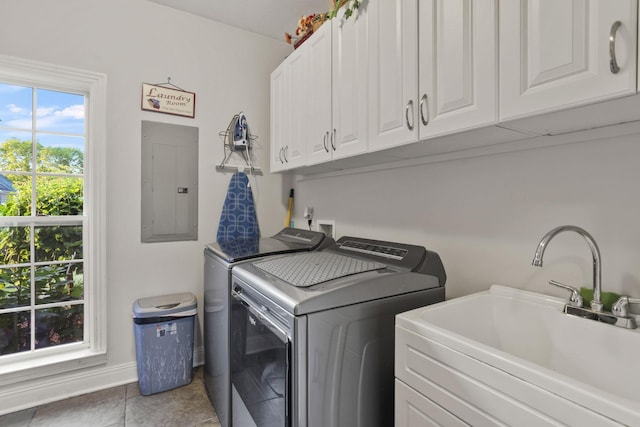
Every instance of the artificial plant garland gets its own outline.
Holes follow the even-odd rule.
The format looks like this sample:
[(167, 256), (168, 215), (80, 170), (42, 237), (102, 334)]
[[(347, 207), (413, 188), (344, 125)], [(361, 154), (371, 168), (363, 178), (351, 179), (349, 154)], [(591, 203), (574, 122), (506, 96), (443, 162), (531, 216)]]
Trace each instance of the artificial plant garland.
[(333, 9), (329, 13), (329, 19), (336, 18), (338, 10), (344, 6), (346, 6), (344, 16), (346, 20), (354, 14), (354, 12), (357, 13), (357, 10), (361, 4), (361, 0), (333, 0), (334, 5)]

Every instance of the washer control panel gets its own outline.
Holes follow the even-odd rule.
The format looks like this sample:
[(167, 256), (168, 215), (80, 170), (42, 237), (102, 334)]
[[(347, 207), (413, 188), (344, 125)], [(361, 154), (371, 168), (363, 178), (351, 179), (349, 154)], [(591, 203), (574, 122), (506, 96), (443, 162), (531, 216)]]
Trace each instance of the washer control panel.
[(396, 247), (379, 244), (372, 244), (360, 241), (352, 240), (346, 240), (340, 244), (341, 249), (384, 257), (397, 260), (401, 260), (408, 254), (408, 250)]

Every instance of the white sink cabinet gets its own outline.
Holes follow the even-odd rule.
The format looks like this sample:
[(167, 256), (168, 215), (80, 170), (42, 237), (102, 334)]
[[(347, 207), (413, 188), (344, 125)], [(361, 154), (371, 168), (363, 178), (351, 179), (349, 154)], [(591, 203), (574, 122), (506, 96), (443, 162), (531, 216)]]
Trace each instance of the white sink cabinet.
[(396, 378), (396, 427), (438, 425), (492, 425), (543, 426), (549, 425), (602, 426), (640, 425), (640, 396), (637, 392), (640, 375), (637, 365), (637, 356), (640, 352), (640, 332), (563, 314), (564, 300), (553, 297), (495, 285), (489, 290), (400, 314), (396, 318), (395, 374)]

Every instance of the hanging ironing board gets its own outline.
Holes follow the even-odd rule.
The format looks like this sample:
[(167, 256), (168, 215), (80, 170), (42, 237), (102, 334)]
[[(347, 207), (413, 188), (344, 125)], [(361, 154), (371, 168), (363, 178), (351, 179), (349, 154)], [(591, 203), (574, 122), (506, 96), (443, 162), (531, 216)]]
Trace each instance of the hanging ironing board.
[(217, 241), (222, 242), (240, 239), (257, 239), (260, 235), (253, 196), (248, 177), (244, 172), (236, 172), (232, 176), (223, 206), (217, 233)]

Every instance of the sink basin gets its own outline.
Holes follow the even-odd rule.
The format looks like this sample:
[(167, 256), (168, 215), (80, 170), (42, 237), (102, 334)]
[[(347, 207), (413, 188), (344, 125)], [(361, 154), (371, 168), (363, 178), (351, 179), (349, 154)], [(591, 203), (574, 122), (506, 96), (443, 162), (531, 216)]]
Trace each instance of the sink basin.
[[(517, 401), (520, 406), (531, 406), (531, 410), (554, 419), (552, 406), (565, 402), (577, 412), (584, 413), (584, 421), (591, 420), (588, 416), (593, 411), (596, 420), (604, 419), (603, 424), (640, 425), (640, 329), (628, 330), (597, 322), (567, 315), (562, 312), (565, 303), (562, 299), (502, 286), (494, 285), (489, 290), (398, 315), (396, 323), (398, 332), (410, 331), (410, 339), (418, 337), (426, 340), (425, 354), (429, 361), (435, 360), (445, 364), (450, 371), (481, 382), (496, 393)], [(396, 377), (405, 367), (401, 359), (396, 365)], [(420, 362), (422, 355), (407, 352), (414, 362)], [(499, 378), (499, 383), (491, 384), (492, 379)], [(523, 389), (510, 391), (512, 385)], [(459, 360), (459, 368), (455, 366), (454, 360)]]

